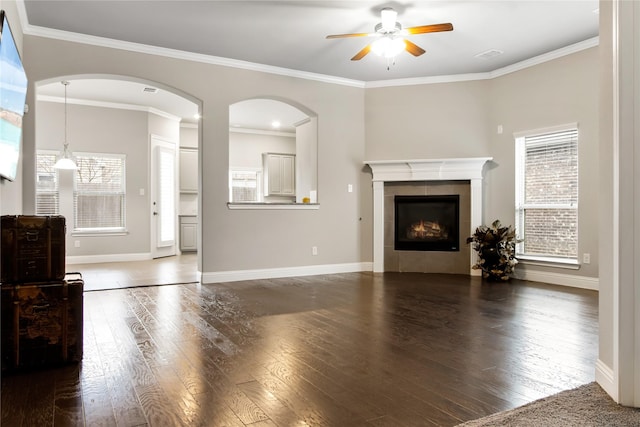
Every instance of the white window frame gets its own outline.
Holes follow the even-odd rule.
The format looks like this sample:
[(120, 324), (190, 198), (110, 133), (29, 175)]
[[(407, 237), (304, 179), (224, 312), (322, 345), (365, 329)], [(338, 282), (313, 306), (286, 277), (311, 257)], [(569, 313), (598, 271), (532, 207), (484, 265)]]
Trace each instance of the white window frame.
[(78, 219), (79, 221), (77, 198), (79, 194), (101, 194), (93, 192), (82, 192), (78, 190), (78, 182), (79, 170), (74, 171), (74, 190), (73, 194), (74, 216), (74, 223), (73, 234), (93, 234), (97, 235), (110, 234), (119, 234), (126, 233), (126, 154), (83, 152), (74, 152), (79, 169), (81, 166), (80, 158), (85, 157), (90, 157), (110, 159), (118, 159), (122, 161), (122, 176), (120, 190), (116, 192), (104, 192), (107, 194), (118, 194), (122, 199), (122, 215), (120, 219), (121, 226), (105, 227), (78, 227)]
[[(49, 150), (36, 150), (36, 199), (35, 203), (36, 215), (60, 215), (60, 186), (58, 170), (52, 167), (52, 172), (43, 172), (46, 173), (52, 173), (54, 180), (54, 190), (45, 190), (39, 189), (38, 184), (40, 178), (41, 172), (38, 168), (39, 160), (38, 162), (38, 157), (42, 155), (53, 157), (53, 164), (55, 164), (56, 160), (59, 155), (59, 151)], [(55, 197), (55, 208), (52, 210), (43, 211), (39, 209), (38, 198), (38, 194), (53, 194)]]
[(524, 211), (527, 209), (569, 209), (576, 210), (576, 218), (578, 218), (575, 226), (576, 240), (576, 251), (575, 256), (566, 257), (558, 256), (551, 254), (528, 254), (524, 252), (524, 240), (516, 244), (516, 257), (520, 260), (530, 263), (551, 264), (573, 268), (578, 265), (578, 255), (579, 251), (577, 246), (579, 241), (578, 212), (578, 206), (579, 198), (577, 202), (557, 203), (537, 203), (529, 204), (525, 203), (525, 146), (526, 138), (575, 130), (577, 134), (576, 149), (579, 153), (579, 131), (577, 122), (558, 126), (521, 132), (514, 134), (515, 144), (515, 186), (516, 190), (515, 199), (515, 218), (516, 230), (520, 239), (527, 239), (523, 235), (525, 228)]
[[(234, 167), (229, 168), (228, 184), (229, 182), (229, 203), (261, 203), (264, 201), (263, 180), (263, 173), (261, 168)], [(233, 200), (233, 174), (236, 172), (255, 172), (256, 176), (256, 184), (257, 200), (253, 201), (237, 201)]]

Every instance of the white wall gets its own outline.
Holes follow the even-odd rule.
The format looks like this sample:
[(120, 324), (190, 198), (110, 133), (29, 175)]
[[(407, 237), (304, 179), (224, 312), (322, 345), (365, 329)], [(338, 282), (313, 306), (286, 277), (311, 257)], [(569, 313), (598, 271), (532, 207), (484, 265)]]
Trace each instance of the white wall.
[(367, 89), (366, 96), (366, 114), (365, 118), (367, 135), (366, 154), (367, 160), (436, 159), (459, 157), (482, 157), (490, 155), (488, 128), (490, 109), (489, 81), (472, 81), (457, 83), (446, 83)]
[[(514, 223), (515, 188), (514, 145), (514, 133), (577, 122), (579, 131), (579, 184), (578, 259), (582, 261), (582, 254), (590, 253), (591, 264), (581, 264), (579, 270), (570, 270), (558, 268), (548, 268), (523, 264), (518, 265), (517, 270), (520, 274), (538, 274), (537, 279), (545, 282), (544, 275), (565, 274), (590, 278), (597, 284), (598, 268), (598, 145), (599, 141), (598, 106), (599, 99), (598, 92), (598, 48), (596, 47), (490, 80), (490, 117), (489, 126), (491, 150), (489, 154), (494, 158), (494, 164), (487, 176), (487, 205), (485, 212), (485, 220), (501, 219), (503, 223)], [(504, 132), (500, 135), (496, 130), (501, 124)]]
[[(73, 257), (127, 254), (136, 254), (141, 258), (148, 257), (150, 252), (149, 197), (149, 139), (150, 133), (178, 143), (179, 122), (142, 111), (135, 111), (73, 104), (69, 103), (67, 109), (67, 135), (70, 149), (75, 152), (126, 154), (126, 235), (114, 235), (90, 236), (73, 234), (74, 213), (73, 208), (73, 171), (59, 171), (61, 200), (59, 213), (67, 218), (67, 237), (66, 248), (68, 256)], [(61, 150), (64, 133), (64, 103), (37, 101), (34, 113), (36, 117), (35, 130), (37, 148), (57, 151)], [(77, 240), (81, 247), (74, 247)], [(76, 262), (82, 258), (75, 258)]]
[(640, 4), (632, 1), (600, 1), (600, 32), (601, 36), (600, 75), (600, 181), (599, 190), (601, 219), (600, 226), (600, 254), (601, 258), (600, 279), (602, 285), (599, 301), (599, 354), (596, 369), (596, 380), (612, 397), (616, 402), (626, 406), (640, 407), (640, 279), (637, 268), (640, 263), (640, 210), (638, 206), (640, 166), (640, 71)]
[[(497, 160), (487, 170), (485, 221), (501, 218), (506, 224), (513, 221), (513, 132), (575, 121), (581, 125), (581, 177), (587, 182), (581, 188), (580, 253), (591, 252), (593, 264), (578, 271), (561, 271), (568, 274), (589, 277), (597, 275), (597, 240), (591, 230), (597, 223), (597, 199), (586, 189), (595, 182), (597, 166), (593, 154), (597, 117), (596, 48), (491, 80), (365, 89), (330, 84), (217, 66), (28, 36), (26, 40), (29, 71), (37, 81), (61, 74), (96, 72), (140, 76), (173, 87), (203, 100), (201, 161), (203, 165), (200, 200), (202, 217), (202, 272), (218, 272), (371, 261), (371, 185), (369, 172), (363, 166), (363, 160), (492, 156)], [(265, 86), (271, 91), (268, 95), (290, 99), (318, 113), (318, 192), (321, 205), (318, 211), (231, 211), (227, 208), (228, 106), (240, 100), (264, 95)], [(546, 92), (549, 97), (561, 93), (558, 107), (549, 107), (538, 102)], [(248, 233), (242, 232), (246, 223), (260, 223), (263, 227)], [(504, 132), (500, 137), (494, 133), (497, 122), (503, 125)], [(531, 96), (534, 101), (531, 105), (522, 102), (522, 96)], [(311, 256), (311, 246), (318, 246), (319, 256)], [(522, 271), (546, 269), (520, 266)], [(347, 184), (354, 185), (354, 193), (347, 193)], [(63, 61), (59, 52), (68, 53)]]
[(317, 192), (317, 117), (311, 117), (309, 121), (296, 127), (296, 202), (302, 203), (304, 198), (307, 197), (314, 202), (318, 200), (313, 200), (313, 192)]
[(267, 152), (292, 154), (296, 154), (296, 143), (295, 134), (287, 135), (277, 134), (267, 134), (255, 132), (238, 132), (230, 131), (229, 138), (229, 168), (241, 168), (262, 169), (262, 154)]
[[(577, 270), (520, 264), (515, 271), (527, 277), (533, 275), (540, 281), (565, 280), (567, 276), (578, 276), (577, 281), (585, 286), (596, 286), (598, 271), (598, 196), (598, 48), (592, 48), (577, 53), (489, 80), (368, 89), (366, 99), (367, 160), (431, 159), (461, 157), (493, 157), (493, 161), (486, 168), (484, 222), (490, 223), (499, 218), (503, 224), (515, 224), (514, 132), (543, 128), (574, 122), (579, 123), (579, 171), (580, 175), (579, 212), (579, 255), (591, 253), (591, 264), (582, 266)], [(498, 125), (502, 126), (503, 134), (497, 133)]]
[[(357, 185), (353, 194), (346, 191), (348, 183), (360, 183), (363, 179), (364, 141), (364, 90), (357, 88), (181, 60), (31, 36), (25, 36), (25, 62), (33, 82), (69, 75), (97, 73), (139, 77), (175, 88), (202, 101), (200, 160), (202, 164), (202, 186), (199, 196), (202, 237), (200, 254), (202, 273), (213, 273), (320, 265), (345, 265), (358, 267), (362, 260), (371, 260), (371, 248), (361, 249), (361, 234), (371, 232), (361, 228), (360, 218), (372, 214), (362, 211)], [(250, 211), (229, 210), (227, 206), (228, 192), (227, 174), (229, 157), (228, 144), (228, 106), (237, 101), (266, 95), (288, 99), (318, 114), (318, 191), (322, 204), (318, 210)], [(25, 149), (34, 150), (33, 137), (25, 136)], [(312, 256), (311, 246), (318, 247), (318, 256)], [(27, 120), (26, 127), (34, 127), (33, 121)], [(34, 174), (31, 167), (25, 174)], [(32, 192), (30, 185), (24, 193)]]

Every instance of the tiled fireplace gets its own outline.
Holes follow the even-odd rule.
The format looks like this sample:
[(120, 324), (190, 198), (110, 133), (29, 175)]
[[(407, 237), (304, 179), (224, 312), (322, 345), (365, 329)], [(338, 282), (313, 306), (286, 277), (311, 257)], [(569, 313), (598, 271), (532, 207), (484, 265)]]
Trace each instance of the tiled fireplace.
[[(373, 161), (365, 162), (373, 171), (374, 235), (374, 253), (373, 266), (374, 272), (393, 271), (443, 272), (448, 273), (468, 273), (476, 275), (477, 271), (470, 268), (476, 261), (475, 252), (470, 250), (465, 241), (477, 226), (483, 224), (483, 192), (482, 188), (484, 164), (492, 158), (460, 158), (454, 159), (383, 161)], [(437, 196), (448, 197), (457, 196), (459, 200), (459, 248), (431, 251), (396, 249), (395, 240), (395, 196)]]

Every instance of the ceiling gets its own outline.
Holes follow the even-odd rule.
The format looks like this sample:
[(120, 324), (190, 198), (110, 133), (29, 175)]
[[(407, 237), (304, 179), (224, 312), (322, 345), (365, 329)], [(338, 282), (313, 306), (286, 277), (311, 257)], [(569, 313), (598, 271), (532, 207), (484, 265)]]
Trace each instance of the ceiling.
[[(366, 1), (266, 1), (189, 1), (185, 0), (141, 1), (90, 1), (24, 0), (27, 22), (22, 24), (26, 33), (67, 38), (70, 32), (133, 43), (148, 49), (164, 48), (189, 53), (200, 59), (204, 54), (213, 61), (243, 67), (247, 62), (256, 68), (300, 75), (323, 76), (361, 83), (388, 81), (392, 85), (394, 80), (492, 72), (543, 54), (593, 38), (598, 35), (598, 0), (508, 1), (469, 0), (397, 1), (386, 2)], [(427, 51), (417, 58), (404, 51), (389, 68), (386, 60), (371, 53), (358, 62), (349, 60), (371, 40), (368, 36), (326, 40), (325, 35), (333, 34), (371, 32), (380, 20), (380, 9), (384, 7), (393, 7), (398, 13), (398, 21), (405, 27), (451, 22), (454, 28), (451, 32), (412, 35), (408, 39)], [(503, 53), (493, 56), (480, 54), (496, 51)]]

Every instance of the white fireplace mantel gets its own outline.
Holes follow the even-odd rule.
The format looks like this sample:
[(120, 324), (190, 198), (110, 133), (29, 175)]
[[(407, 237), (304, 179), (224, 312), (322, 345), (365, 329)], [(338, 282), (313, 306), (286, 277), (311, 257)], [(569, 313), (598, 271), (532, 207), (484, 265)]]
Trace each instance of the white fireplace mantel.
[[(371, 169), (373, 174), (373, 202), (374, 206), (373, 223), (373, 238), (374, 242), (373, 265), (374, 272), (384, 272), (384, 182), (416, 181), (470, 180), (471, 206), (471, 227), (469, 235), (479, 226), (483, 224), (483, 196), (482, 185), (484, 164), (493, 159), (489, 157), (478, 157), (476, 158), (424, 159), (412, 160), (388, 160), (364, 161)], [(476, 275), (479, 270), (472, 270), (471, 266), (476, 263), (477, 255), (471, 250), (470, 273)]]

